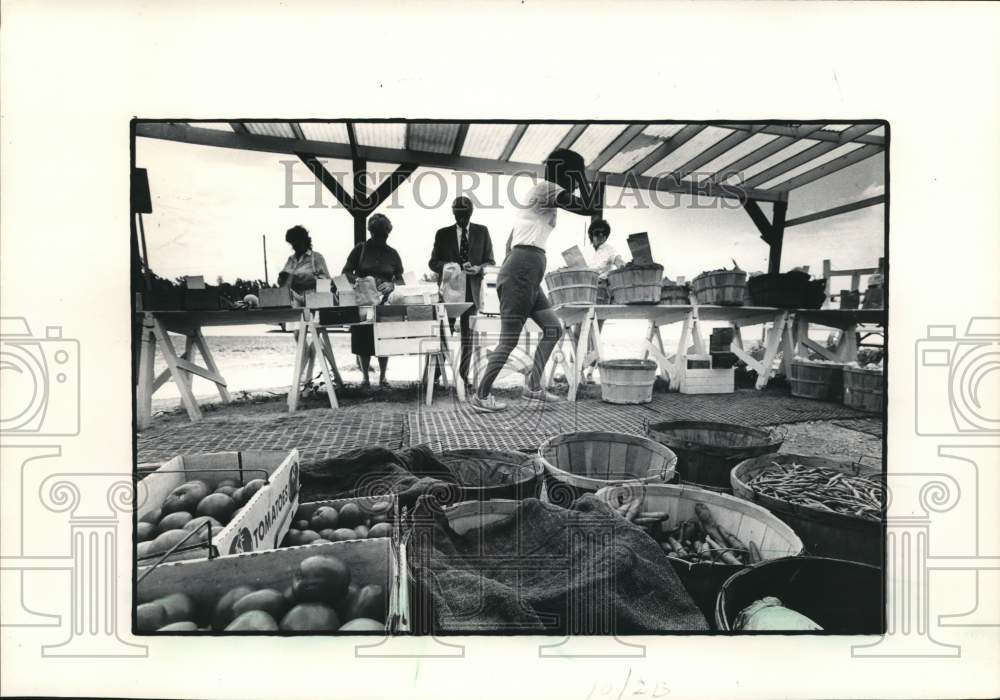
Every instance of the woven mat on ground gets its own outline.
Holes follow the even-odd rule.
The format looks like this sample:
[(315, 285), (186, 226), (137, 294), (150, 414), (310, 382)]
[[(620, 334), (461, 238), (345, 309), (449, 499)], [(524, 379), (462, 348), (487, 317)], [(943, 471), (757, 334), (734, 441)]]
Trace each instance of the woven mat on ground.
[(423, 498), (418, 502), (407, 556), (416, 586), (411, 601), (417, 633), (452, 634), (633, 634), (708, 630), (708, 624), (681, 583), (664, 553), (646, 533), (628, 523), (593, 495), (585, 495), (568, 510), (530, 499), (522, 501), (510, 517), (457, 535), (444, 516)]

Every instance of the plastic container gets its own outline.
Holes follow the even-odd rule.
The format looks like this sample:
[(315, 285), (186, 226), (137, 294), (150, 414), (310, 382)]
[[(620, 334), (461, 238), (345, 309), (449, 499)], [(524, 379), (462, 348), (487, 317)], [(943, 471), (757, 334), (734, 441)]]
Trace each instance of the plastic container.
[(748, 459), (778, 452), (785, 437), (779, 432), (724, 423), (700, 421), (666, 421), (646, 425), (646, 433), (648, 437), (669, 448), (677, 457), (677, 471), (683, 483), (721, 492), (729, 492), (731, 488), (731, 472), (736, 465)]
[(545, 481), (548, 500), (553, 504), (567, 507), (581, 495), (595, 492), (604, 487), (626, 482), (665, 483), (674, 479), (677, 457), (670, 449), (646, 438), (611, 432), (574, 432), (556, 435), (542, 443), (538, 453), (546, 471)]
[(656, 377), (657, 364), (650, 360), (624, 359), (600, 362), (598, 366), (600, 370), (602, 401), (615, 404), (639, 404), (651, 402), (654, 382)]
[(832, 363), (818, 363), (801, 360), (793, 360), (791, 364), (791, 374), (788, 378), (793, 396), (818, 400), (840, 402), (843, 397), (844, 373), (843, 365)]
[(824, 633), (860, 635), (872, 635), (884, 633), (883, 614), (884, 608), (882, 574), (879, 568), (842, 560), (814, 557), (790, 557), (760, 563), (736, 573), (723, 584), (717, 598), (714, 617), (718, 630), (735, 631), (733, 625), (740, 612), (752, 603), (766, 596), (778, 597), (784, 606), (806, 616), (822, 627)]
[(764, 495), (754, 491), (748, 483), (752, 477), (776, 464), (793, 463), (833, 470), (852, 475), (862, 475), (878, 480), (882, 479), (881, 469), (855, 463), (835, 461), (817, 457), (785, 453), (758, 457), (741, 462), (731, 471), (730, 484), (735, 496), (766, 508), (797, 532), (809, 554), (880, 565), (882, 560), (883, 538), (881, 523), (875, 520), (820, 509)]

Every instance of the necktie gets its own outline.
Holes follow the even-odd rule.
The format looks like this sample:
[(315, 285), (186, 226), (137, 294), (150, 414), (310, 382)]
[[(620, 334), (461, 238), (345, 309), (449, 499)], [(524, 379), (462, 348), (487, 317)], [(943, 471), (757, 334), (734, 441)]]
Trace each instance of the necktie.
[(469, 261), (469, 240), (467, 227), (463, 227), (461, 233), (460, 256), (460, 263), (465, 263)]

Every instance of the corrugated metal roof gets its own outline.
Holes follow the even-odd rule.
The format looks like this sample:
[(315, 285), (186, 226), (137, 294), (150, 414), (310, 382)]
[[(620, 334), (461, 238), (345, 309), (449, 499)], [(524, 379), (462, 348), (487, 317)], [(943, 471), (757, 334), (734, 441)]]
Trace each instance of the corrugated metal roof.
[(318, 141), (345, 144), (349, 143), (349, 137), (346, 123), (342, 122), (300, 122), (299, 125), (306, 139)]
[(767, 169), (821, 142), (810, 139), (801, 139), (780, 150), (761, 161), (748, 167), (742, 171), (742, 179), (746, 180)]
[(228, 132), (232, 133), (233, 131), (232, 126), (226, 122), (188, 122), (187, 124), (193, 127)]
[(535, 124), (528, 127), (511, 156), (510, 161), (526, 163), (541, 163), (557, 146), (572, 126), (568, 124)]
[(401, 123), (377, 123), (355, 122), (354, 127), (357, 139), (360, 145), (383, 148), (403, 150), (405, 142), (405, 125)]
[(729, 129), (710, 126), (704, 129), (692, 138), (664, 158), (646, 172), (652, 176), (662, 176), (673, 172), (699, 154), (714, 145), (733, 132)]
[(518, 125), (512, 124), (470, 124), (463, 149), (461, 155), (468, 157), (495, 159), (499, 158)]
[(408, 147), (413, 150), (438, 153), (451, 153), (459, 130), (459, 124), (424, 124), (414, 123), (409, 125)]
[(808, 161), (808, 162), (760, 184), (761, 189), (766, 189), (779, 183), (790, 179), (800, 174), (859, 149), (865, 147), (861, 144), (852, 143), (848, 143), (837, 147)]
[(593, 124), (588, 126), (573, 144), (571, 148), (582, 156), (588, 165), (627, 127), (623, 124)]
[(263, 136), (268, 136), (292, 139), (296, 137), (294, 132), (288, 123), (276, 122), (245, 122), (244, 125), (251, 134)]

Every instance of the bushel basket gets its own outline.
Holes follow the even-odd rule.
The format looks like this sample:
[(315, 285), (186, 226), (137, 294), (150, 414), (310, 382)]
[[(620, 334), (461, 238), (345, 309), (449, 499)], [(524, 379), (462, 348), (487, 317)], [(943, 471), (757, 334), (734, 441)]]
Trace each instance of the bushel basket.
[(602, 401), (615, 404), (639, 404), (651, 402), (657, 367), (656, 363), (650, 360), (625, 359), (600, 362), (598, 366), (600, 371)]
[(746, 293), (746, 283), (747, 273), (740, 270), (722, 270), (716, 271), (704, 272), (696, 277), (691, 284), (692, 292), (698, 304), (705, 305), (719, 305), (740, 306), (744, 304)]
[[(822, 305), (822, 297), (816, 305), (816, 296), (813, 291), (815, 287), (810, 282), (809, 274), (801, 271), (791, 271), (784, 273), (771, 273), (750, 277), (747, 283), (750, 301), (753, 306), (793, 309), (818, 308)], [(820, 284), (826, 285), (821, 279)]]
[(607, 277), (612, 304), (659, 304), (662, 293), (663, 266), (656, 264), (642, 266), (629, 265), (610, 272)]
[(843, 374), (843, 395), (844, 405), (858, 410), (876, 413), (881, 413), (883, 409), (884, 393), (884, 375), (882, 371), (850, 367), (844, 367)]
[(791, 362), (791, 374), (788, 378), (793, 396), (824, 401), (841, 401), (843, 395), (844, 369), (842, 365), (834, 363), (819, 363), (796, 359)]
[(598, 292), (598, 274), (595, 270), (575, 268), (563, 268), (548, 273), (545, 277), (549, 300), (553, 306), (568, 305), (592, 305), (596, 303)]
[(508, 452), (485, 449), (460, 449), (441, 452), (438, 457), (458, 483), (461, 491), (460, 500), (522, 499), (539, 496), (544, 469), (537, 456), (518, 452)]

